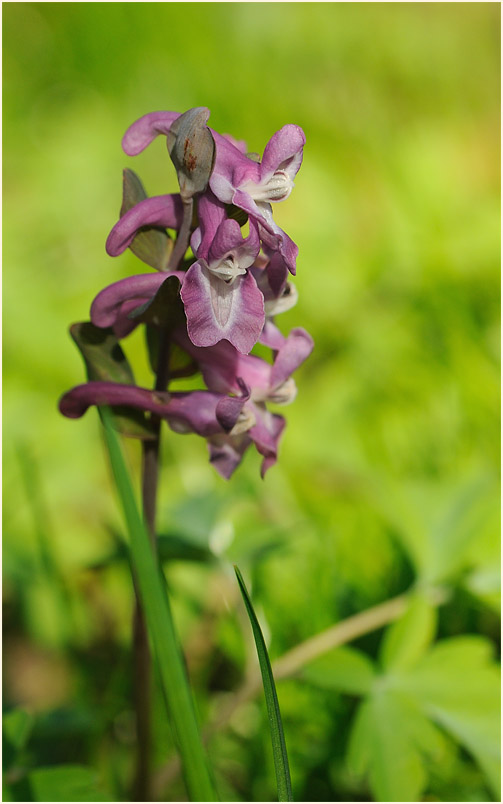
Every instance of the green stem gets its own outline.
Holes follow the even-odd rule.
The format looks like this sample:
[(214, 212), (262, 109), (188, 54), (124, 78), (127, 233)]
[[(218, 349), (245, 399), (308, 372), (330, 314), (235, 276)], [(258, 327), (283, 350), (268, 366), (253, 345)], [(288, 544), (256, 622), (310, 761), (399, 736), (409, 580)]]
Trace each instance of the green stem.
[[(151, 801), (150, 760), (151, 738), (151, 660), (147, 626), (139, 593), (137, 580), (135, 577), (135, 608), (133, 616), (134, 693), (134, 701), (136, 717), (136, 731), (137, 749), (136, 764), (132, 792), (132, 801)], [(155, 441), (145, 441), (142, 446), (143, 465), (142, 470), (142, 497), (144, 521), (147, 528), (153, 553), (156, 557), (156, 546), (155, 527), (160, 423), (157, 419), (157, 435)]]
[(186, 200), (182, 199), (183, 203), (183, 217), (181, 226), (172, 252), (169, 260), (168, 267), (169, 270), (177, 270), (188, 248), (193, 210), (193, 198)]
[(150, 704), (151, 698), (151, 660), (147, 628), (138, 590), (135, 583), (135, 608), (133, 616), (133, 650), (134, 682), (134, 702), (136, 717), (136, 742), (137, 746), (136, 763), (132, 788), (131, 801), (151, 801), (151, 768), (150, 764), (151, 732)]
[[(135, 702), (137, 742), (137, 757), (132, 797), (136, 801), (149, 801), (151, 796), (150, 763), (151, 728), (150, 717), (151, 685), (151, 662), (147, 627), (141, 596), (138, 592), (138, 585), (135, 579), (135, 592), (136, 600), (133, 624)], [(149, 535), (152, 556), (157, 566), (156, 517), (161, 425), (159, 417), (152, 417), (152, 423), (155, 429), (155, 439), (143, 443), (142, 494), (143, 520)], [(155, 387), (155, 391), (165, 391), (169, 383), (170, 331), (168, 326), (159, 332), (159, 352), (158, 356)], [(182, 224), (169, 263), (169, 268), (173, 270), (177, 269), (188, 247), (192, 220), (193, 201), (184, 202), (184, 212)]]
[(108, 409), (101, 409), (105, 428), (105, 436), (117, 489), (128, 529), (132, 563), (147, 624), (154, 648), (163, 689), (169, 710), (189, 795), (192, 801), (217, 801), (196, 717), (194, 702), (187, 678), (182, 654), (175, 628), (165, 582), (150, 543), (149, 533), (138, 511), (130, 478), (126, 468), (117, 436), (112, 426)]

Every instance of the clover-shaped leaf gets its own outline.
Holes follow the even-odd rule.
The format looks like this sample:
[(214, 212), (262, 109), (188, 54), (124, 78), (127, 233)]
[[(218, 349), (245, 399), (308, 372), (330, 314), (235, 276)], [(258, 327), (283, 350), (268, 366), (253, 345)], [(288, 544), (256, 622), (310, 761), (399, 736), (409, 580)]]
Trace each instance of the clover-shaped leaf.
[(352, 726), (346, 759), (348, 768), (355, 776), (368, 779), (374, 798), (381, 801), (419, 801), (427, 786), (430, 766), (441, 761), (449, 738), (458, 743), (471, 754), (480, 767), (492, 792), (499, 796), (499, 704), (500, 692), (498, 667), (492, 659), (492, 645), (483, 637), (466, 636), (444, 639), (431, 646), (436, 624), (435, 610), (426, 593), (415, 592), (405, 614), (387, 629), (382, 640), (377, 665), (360, 651), (347, 646), (336, 649), (309, 664), (302, 672), (302, 678), (320, 687), (364, 697)]
[(417, 704), (405, 695), (391, 689), (377, 688), (362, 704), (356, 716), (349, 743), (347, 761), (349, 769), (357, 776), (368, 775), (374, 797), (379, 801), (419, 801), (427, 780), (425, 757), (433, 759), (440, 756), (442, 749), (442, 734), (421, 711)]

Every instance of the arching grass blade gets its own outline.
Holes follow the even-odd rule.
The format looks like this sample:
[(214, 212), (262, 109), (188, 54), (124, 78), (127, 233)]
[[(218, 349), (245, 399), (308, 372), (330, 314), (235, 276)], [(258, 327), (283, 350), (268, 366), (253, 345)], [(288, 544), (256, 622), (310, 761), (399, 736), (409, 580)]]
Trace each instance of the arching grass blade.
[(271, 737), (277, 784), (279, 802), (293, 801), (289, 766), (279, 705), (271, 666), (262, 632), (244, 581), (238, 568), (235, 564), (234, 568), (252, 628), (258, 656), (266, 701)]
[(193, 699), (186, 675), (181, 651), (175, 629), (165, 584), (151, 546), (148, 533), (138, 510), (132, 485), (117, 436), (111, 424), (111, 411), (101, 407), (106, 442), (117, 489), (128, 531), (132, 565), (136, 574), (141, 599), (157, 662), (162, 685), (167, 702), (181, 759), (189, 796), (192, 801), (217, 801), (212, 779), (198, 726)]

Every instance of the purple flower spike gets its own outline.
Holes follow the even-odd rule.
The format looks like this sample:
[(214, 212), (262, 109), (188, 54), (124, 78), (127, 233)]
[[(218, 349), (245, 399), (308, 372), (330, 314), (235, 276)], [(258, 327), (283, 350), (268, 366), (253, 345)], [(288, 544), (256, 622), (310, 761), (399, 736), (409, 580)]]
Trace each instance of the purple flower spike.
[[(246, 143), (208, 128), (209, 110), (201, 106), (182, 113), (163, 111), (146, 114), (128, 127), (121, 145), (128, 156), (140, 154), (158, 135), (164, 136), (180, 184), (180, 193), (147, 198), (143, 184), (133, 171), (125, 169), (121, 216), (107, 238), (106, 251), (116, 257), (128, 248), (156, 272), (129, 277), (103, 288), (91, 305), (91, 321), (73, 326), (72, 335), (85, 360), (90, 381), (72, 389), (60, 399), (60, 413), (70, 418), (80, 418), (90, 406), (111, 406), (117, 428), (127, 436), (158, 439), (157, 428), (151, 426), (163, 418), (176, 433), (196, 433), (207, 440), (211, 462), (224, 479), (230, 477), (252, 443), (262, 457), (261, 477), (277, 460), (279, 442), (285, 427), (284, 418), (268, 410), (269, 404), (287, 405), (295, 399), (297, 390), (292, 375), (310, 354), (314, 343), (306, 331), (296, 327), (286, 338), (274, 325), (274, 317), (294, 305), (298, 294), (288, 276), (296, 271), (297, 246), (273, 220), (272, 205), (288, 198), (302, 162), (305, 137), (299, 125), (285, 125), (271, 137), (261, 156), (247, 153)], [(166, 388), (168, 374), (175, 379), (200, 371), (207, 390), (168, 393), (135, 386), (132, 370), (117, 342), (140, 324), (145, 324), (150, 361), (156, 375), (155, 387)], [(258, 342), (272, 351), (270, 362), (249, 353)], [(189, 243), (195, 260), (185, 260)], [(175, 242), (167, 229), (177, 232)]]
[(222, 399), (221, 395), (207, 391), (200, 391), (169, 393), (156, 392), (130, 385), (95, 381), (77, 386), (68, 392), (61, 398), (59, 406), (60, 412), (68, 418), (80, 418), (92, 405), (109, 406), (124, 406), (151, 412), (168, 421), (171, 428), (177, 432), (186, 433), (192, 432), (207, 438), (231, 430), (236, 424), (241, 414), (242, 405), (237, 404), (227, 409), (221, 418), (225, 425), (225, 428), (217, 417), (217, 408)]
[(140, 229), (147, 226), (155, 226), (179, 230), (183, 219), (183, 205), (179, 194), (170, 194), (145, 199), (137, 204), (125, 213), (115, 225), (109, 234), (106, 244), (106, 251), (111, 256), (117, 256), (126, 250)]

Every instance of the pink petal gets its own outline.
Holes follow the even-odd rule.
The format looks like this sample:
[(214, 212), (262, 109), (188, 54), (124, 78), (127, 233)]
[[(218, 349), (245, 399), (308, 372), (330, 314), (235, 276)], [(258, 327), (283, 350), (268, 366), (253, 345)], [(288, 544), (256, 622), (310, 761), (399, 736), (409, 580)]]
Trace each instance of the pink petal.
[(238, 436), (218, 435), (211, 438), (208, 442), (208, 446), (210, 454), (210, 462), (224, 479), (229, 479), (241, 461), (246, 450), (252, 442), (247, 433)]
[(253, 404), (253, 408), (256, 418), (256, 424), (247, 432), (253, 441), (259, 453), (264, 456), (261, 468), (261, 473), (262, 479), (268, 470), (277, 460), (277, 456), (279, 440), (286, 424), (284, 417), (268, 412), (263, 404)]
[(272, 136), (265, 149), (261, 163), (261, 181), (265, 181), (273, 175), (276, 170), (283, 170), (293, 179), (298, 171), (302, 162), (302, 150), (306, 140), (303, 130), (299, 126), (291, 124), (287, 124)]
[(246, 354), (250, 351), (258, 340), (264, 324), (264, 299), (251, 273), (238, 277), (231, 285), (210, 273), (202, 263), (197, 262), (190, 267), (184, 278), (181, 293), (185, 308), (189, 336), (194, 345), (202, 347), (212, 346), (226, 338), (240, 352)]
[(127, 130), (122, 141), (122, 146), (125, 153), (131, 156), (137, 155), (142, 151), (159, 135), (167, 135), (173, 122), (181, 115), (174, 112), (161, 111), (146, 114), (133, 123)]
[[(153, 413), (166, 420), (176, 432), (193, 432), (205, 437), (221, 434), (225, 432), (216, 416), (217, 405), (222, 399), (221, 395), (205, 391), (195, 391), (184, 393), (162, 393), (132, 386), (116, 383), (95, 381), (77, 386), (65, 394), (61, 399), (59, 405), (60, 412), (68, 418), (80, 418), (90, 406), (122, 406), (135, 408)], [(227, 423), (233, 426), (232, 416)], [(239, 414), (236, 409), (236, 421)]]
[(271, 376), (271, 384), (272, 388), (276, 388), (288, 379), (293, 373), (307, 358), (311, 353), (314, 347), (314, 342), (311, 336), (302, 328), (295, 328), (290, 333), (277, 353), (272, 369)]
[(116, 256), (120, 254), (131, 244), (139, 229), (146, 226), (158, 226), (164, 228), (179, 229), (183, 219), (183, 205), (179, 194), (170, 194), (144, 199), (126, 212), (115, 225), (109, 234), (106, 244), (106, 251), (111, 256)]
[(135, 299), (139, 304), (152, 298), (168, 276), (176, 276), (182, 281), (185, 272), (163, 272), (161, 273), (150, 273), (132, 276), (118, 281), (106, 287), (97, 295), (92, 303), (90, 313), (92, 323), (99, 327), (103, 328), (114, 326), (121, 315), (123, 303)]

